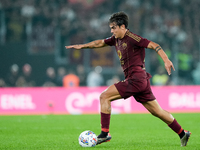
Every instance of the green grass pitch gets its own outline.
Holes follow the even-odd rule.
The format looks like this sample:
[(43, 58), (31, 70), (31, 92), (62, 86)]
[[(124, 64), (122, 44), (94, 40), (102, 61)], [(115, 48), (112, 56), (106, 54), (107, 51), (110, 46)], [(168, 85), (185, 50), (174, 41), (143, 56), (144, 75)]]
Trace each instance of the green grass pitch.
[(176, 134), (164, 123), (150, 114), (115, 114), (111, 115), (110, 132), (112, 136), (112, 141), (89, 148), (80, 147), (78, 143), (78, 137), (81, 132), (87, 130), (91, 130), (98, 135), (100, 132), (100, 115), (42, 115), (20, 116), (0, 116), (0, 149), (3, 150), (74, 150), (84, 150), (88, 149), (103, 150), (184, 150), (200, 150), (200, 113), (178, 113), (173, 115), (182, 126), (185, 129), (190, 130), (192, 134), (187, 146), (182, 148), (180, 145), (180, 140), (177, 134)]

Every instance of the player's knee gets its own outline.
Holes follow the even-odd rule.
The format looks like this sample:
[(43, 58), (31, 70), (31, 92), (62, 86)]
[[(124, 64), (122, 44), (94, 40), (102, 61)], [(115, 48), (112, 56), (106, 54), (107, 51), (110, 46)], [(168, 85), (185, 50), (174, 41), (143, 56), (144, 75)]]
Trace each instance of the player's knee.
[(162, 115), (161, 111), (157, 110), (153, 110), (149, 112), (154, 116), (157, 117), (163, 116)]
[(103, 91), (100, 96), (100, 102), (105, 100), (105, 95)]
[(163, 118), (164, 114), (163, 110), (156, 110), (151, 113), (151, 114), (155, 116), (155, 117), (162, 118)]
[(106, 92), (102, 92), (100, 96), (100, 103), (104, 103), (106, 101), (107, 97), (107, 96)]
[(159, 113), (158, 113), (154, 111), (152, 111), (151, 114), (156, 117), (159, 117)]

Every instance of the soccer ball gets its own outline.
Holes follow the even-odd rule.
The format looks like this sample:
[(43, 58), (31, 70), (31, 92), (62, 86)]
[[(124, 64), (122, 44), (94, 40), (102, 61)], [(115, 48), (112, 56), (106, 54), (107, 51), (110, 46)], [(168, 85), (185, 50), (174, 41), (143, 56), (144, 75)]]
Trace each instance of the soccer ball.
[(97, 137), (95, 133), (91, 131), (88, 130), (83, 132), (79, 135), (78, 142), (79, 140), (79, 145), (83, 147), (94, 147), (97, 143)]

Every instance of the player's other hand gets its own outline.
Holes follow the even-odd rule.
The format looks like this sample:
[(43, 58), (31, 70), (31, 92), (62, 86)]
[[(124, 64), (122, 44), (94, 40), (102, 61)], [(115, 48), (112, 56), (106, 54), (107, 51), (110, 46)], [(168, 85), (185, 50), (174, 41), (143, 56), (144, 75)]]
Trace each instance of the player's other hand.
[(71, 48), (75, 49), (79, 49), (83, 48), (83, 45), (71, 45), (69, 46), (65, 46), (66, 49), (71, 49)]
[(165, 63), (165, 67), (168, 73), (168, 75), (171, 75), (171, 67), (175, 72), (175, 69), (172, 62), (169, 60), (166, 62)]

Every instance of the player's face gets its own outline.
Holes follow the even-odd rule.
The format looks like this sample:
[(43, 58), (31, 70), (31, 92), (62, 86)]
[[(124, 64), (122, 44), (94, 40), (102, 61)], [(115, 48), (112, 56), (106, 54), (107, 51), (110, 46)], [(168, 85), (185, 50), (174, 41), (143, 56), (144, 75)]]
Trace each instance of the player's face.
[(110, 23), (110, 26), (109, 24), (111, 31), (111, 32), (113, 35), (114, 36), (116, 37), (114, 38), (121, 38), (119, 39), (123, 38), (124, 34), (123, 33), (123, 29), (120, 27), (115, 23)]

